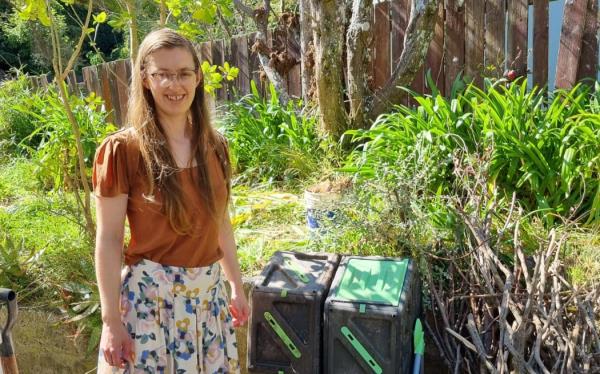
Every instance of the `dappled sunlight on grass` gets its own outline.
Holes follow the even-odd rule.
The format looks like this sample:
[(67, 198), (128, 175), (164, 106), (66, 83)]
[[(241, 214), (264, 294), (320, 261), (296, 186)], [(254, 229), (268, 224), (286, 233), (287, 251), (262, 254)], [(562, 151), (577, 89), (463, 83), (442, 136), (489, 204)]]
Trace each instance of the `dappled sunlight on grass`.
[(298, 195), (268, 188), (253, 189), (245, 187), (237, 187), (233, 189), (232, 220), (238, 245), (238, 255), (243, 274), (249, 276), (255, 275), (260, 272), (273, 253), (278, 250), (292, 250), (303, 251), (307, 244), (308, 232), (305, 221), (305, 215), (303, 202)]

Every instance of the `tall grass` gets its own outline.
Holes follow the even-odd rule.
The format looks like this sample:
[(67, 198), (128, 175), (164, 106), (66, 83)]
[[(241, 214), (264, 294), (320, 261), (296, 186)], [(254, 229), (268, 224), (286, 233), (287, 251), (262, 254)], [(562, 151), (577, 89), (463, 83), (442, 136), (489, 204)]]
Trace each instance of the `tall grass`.
[[(345, 170), (356, 172), (364, 178), (375, 178), (392, 183), (397, 182), (398, 170), (416, 173), (426, 169), (432, 177), (424, 189), (440, 194), (451, 194), (455, 179), (453, 172), (453, 160), (465, 154), (484, 154), (491, 151), (489, 183), (497, 186), (504, 196), (510, 197), (514, 193), (524, 210), (542, 215), (549, 224), (558, 216), (600, 223), (600, 87), (577, 86), (568, 91), (558, 90), (548, 96), (546, 92), (538, 89), (528, 90), (526, 81), (508, 84), (504, 81), (486, 81), (484, 90), (469, 84), (463, 91), (448, 99), (436, 94), (432, 96), (413, 96), (419, 106), (415, 108), (397, 106), (394, 112), (379, 117), (370, 129), (350, 131), (346, 134), (359, 144), (347, 161)], [(409, 155), (413, 161), (407, 166)]]

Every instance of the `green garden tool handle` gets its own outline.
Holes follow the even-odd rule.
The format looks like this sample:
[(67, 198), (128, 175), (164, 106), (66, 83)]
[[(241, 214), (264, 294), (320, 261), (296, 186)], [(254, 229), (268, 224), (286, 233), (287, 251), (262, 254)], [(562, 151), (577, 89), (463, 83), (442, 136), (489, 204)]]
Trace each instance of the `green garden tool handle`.
[(16, 361), (13, 348), (11, 331), (16, 322), (17, 314), (17, 304), (15, 292), (9, 289), (0, 288), (0, 301), (1, 305), (6, 305), (7, 309), (7, 320), (0, 333), (1, 337), (0, 350), (0, 362), (3, 374), (17, 374), (18, 372)]
[(420, 374), (424, 372), (424, 363), (423, 358), (425, 346), (424, 333), (422, 323), (418, 317), (415, 322), (413, 337), (414, 358), (413, 367), (413, 374)]

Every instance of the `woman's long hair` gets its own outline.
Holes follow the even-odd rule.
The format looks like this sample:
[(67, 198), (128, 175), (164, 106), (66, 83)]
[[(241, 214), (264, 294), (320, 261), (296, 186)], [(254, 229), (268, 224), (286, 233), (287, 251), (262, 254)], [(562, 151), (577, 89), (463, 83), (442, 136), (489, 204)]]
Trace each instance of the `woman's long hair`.
[[(154, 196), (154, 191), (157, 186), (162, 197), (163, 209), (174, 231), (180, 234), (188, 234), (192, 226), (186, 210), (186, 201), (176, 172), (178, 168), (169, 148), (165, 133), (157, 117), (155, 103), (151, 92), (143, 86), (148, 55), (160, 49), (184, 48), (192, 55), (196, 71), (200, 70), (200, 61), (192, 44), (189, 40), (172, 30), (164, 28), (149, 33), (141, 43), (136, 60), (133, 66), (128, 109), (128, 124), (134, 128), (145, 168), (149, 189), (147, 195), (151, 201)], [(204, 97), (203, 79), (195, 90), (195, 96), (190, 108), (192, 128), (191, 139), (191, 150), (197, 164), (197, 176), (198, 192), (212, 219), (217, 219), (217, 214), (214, 202), (214, 193), (209, 174), (208, 153), (219, 147), (218, 135), (211, 125)], [(228, 171), (225, 178), (229, 178)]]

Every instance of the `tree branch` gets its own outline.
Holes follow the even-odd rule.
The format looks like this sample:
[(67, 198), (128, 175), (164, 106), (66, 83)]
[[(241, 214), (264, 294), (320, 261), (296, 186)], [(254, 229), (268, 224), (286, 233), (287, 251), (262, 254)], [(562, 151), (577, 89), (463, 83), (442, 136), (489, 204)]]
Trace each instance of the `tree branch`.
[(347, 90), (350, 103), (350, 109), (349, 118), (351, 123), (351, 127), (364, 127), (365, 117), (365, 100), (371, 93), (368, 85), (368, 81), (367, 77), (371, 61), (371, 55), (370, 50), (373, 39), (373, 0), (354, 0), (352, 7), (352, 15), (348, 29), (346, 39), (347, 61)]
[(253, 18), (254, 16), (254, 12), (252, 8), (248, 6), (241, 2), (241, 0), (233, 0), (234, 7), (242, 14), (248, 17)]
[(61, 73), (63, 80), (66, 76), (73, 66), (76, 60), (79, 56), (82, 46), (84, 40), (87, 34), (87, 30), (91, 17), (93, 5), (93, 0), (88, 0), (88, 8), (84, 25), (82, 27), (82, 31), (80, 37), (78, 41), (75, 49), (69, 60), (65, 69)]
[(383, 113), (389, 110), (391, 106), (400, 102), (402, 98), (403, 92), (399, 87), (402, 86), (407, 86), (413, 81), (415, 76), (425, 59), (433, 35), (434, 25), (438, 16), (437, 7), (440, 0), (414, 0), (412, 3), (410, 16), (407, 28), (405, 34), (406, 36), (402, 53), (398, 62), (394, 69), (391, 77), (381, 89), (369, 98), (368, 111), (369, 119), (373, 120)]
[(252, 9), (241, 2), (241, 0), (233, 0), (235, 8), (241, 13), (252, 18), (256, 25), (258, 30), (255, 38), (255, 42), (252, 48), (253, 53), (257, 53), (261, 65), (268, 79), (274, 86), (278, 94), (280, 103), (285, 106), (289, 101), (289, 96), (287, 93), (287, 83), (275, 68), (272, 67), (270, 63), (271, 59), (270, 55), (271, 51), (267, 44), (268, 22), (269, 11), (271, 9), (269, 0), (264, 0), (264, 5), (262, 8)]

